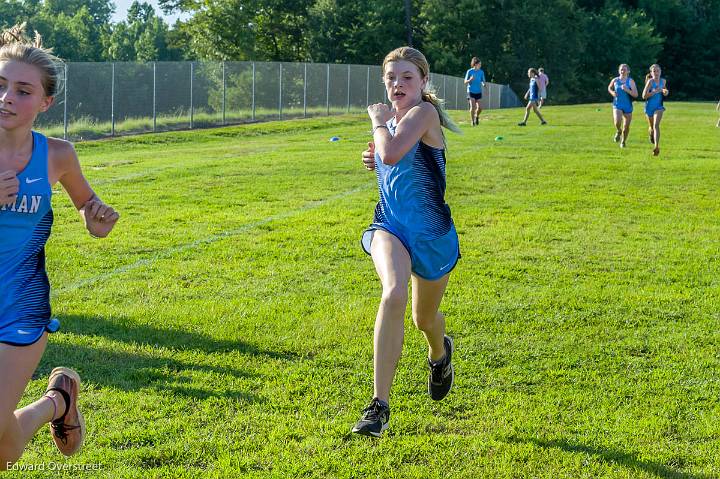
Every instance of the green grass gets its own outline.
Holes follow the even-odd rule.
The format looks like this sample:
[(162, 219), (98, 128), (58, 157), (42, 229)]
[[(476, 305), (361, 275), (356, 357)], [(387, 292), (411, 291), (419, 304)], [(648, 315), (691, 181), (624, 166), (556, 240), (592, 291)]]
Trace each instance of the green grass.
[[(115, 136), (153, 132), (154, 127), (156, 132), (175, 130), (185, 130), (190, 128), (190, 110), (172, 115), (158, 115), (154, 125), (152, 117), (126, 118), (115, 122)], [(72, 141), (82, 141), (106, 138), (112, 136), (113, 126), (111, 121), (98, 121), (90, 117), (83, 117), (69, 122), (67, 131), (68, 139)], [(278, 109), (256, 108), (255, 113), (250, 109), (236, 109), (226, 112), (225, 119), (225, 125), (249, 123), (260, 121), (270, 121), (279, 119), (280, 113)], [(284, 107), (282, 114), (283, 119), (290, 119), (295, 118), (316, 116), (336, 115), (346, 113), (346, 107), (331, 106), (329, 110), (325, 107), (311, 107), (305, 112), (302, 106)], [(198, 108), (193, 115), (193, 128), (219, 127), (223, 124), (222, 112), (209, 112)], [(64, 138), (65, 132), (63, 123), (51, 125), (43, 125), (38, 129), (48, 136)], [(363, 109), (356, 106), (351, 106), (353, 114)]]
[[(516, 127), (521, 109), (484, 112), (480, 126), (472, 128), (458, 111), (464, 135), (449, 134), (448, 199), (459, 232), (463, 257), (453, 275), (442, 307), (456, 344), (456, 386), (445, 400), (436, 404), (426, 395), (426, 345), (408, 321), (404, 351), (391, 396), (391, 430), (379, 441), (348, 433), (372, 394), (372, 330), (380, 289), (371, 261), (359, 248), (359, 235), (370, 221), (377, 193), (374, 176), (361, 168), (360, 153), (368, 139), (369, 122), (362, 116), (319, 118), (126, 138), (77, 144), (86, 175), (101, 196), (123, 214), (112, 237), (99, 242), (86, 235), (64, 192), (55, 197), (56, 225), (47, 249), (54, 311), (62, 321), (21, 404), (27, 404), (42, 393), (50, 368), (61, 364), (77, 368), (85, 382), (80, 402), (89, 426), (84, 450), (67, 463), (103, 465), (93, 477), (124, 478), (172, 477), (585, 478), (720, 478), (720, 202), (718, 198), (720, 135), (712, 105), (668, 103), (660, 158), (652, 158), (640, 106), (625, 151), (615, 145), (608, 104), (544, 108), (548, 126)], [(30, 444), (20, 464), (65, 463), (43, 429)]]

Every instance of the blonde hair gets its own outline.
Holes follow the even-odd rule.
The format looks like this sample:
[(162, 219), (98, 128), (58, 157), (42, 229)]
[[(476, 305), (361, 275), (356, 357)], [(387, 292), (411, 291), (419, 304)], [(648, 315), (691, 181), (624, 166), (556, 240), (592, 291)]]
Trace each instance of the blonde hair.
[(661, 72), (662, 70), (659, 64), (652, 64), (649, 68), (649, 73), (646, 74), (645, 80), (646, 82), (650, 80), (652, 77), (652, 71), (654, 67), (657, 67)]
[(25, 31), (26, 23), (22, 23), (0, 32), (0, 62), (7, 61), (18, 61), (38, 68), (41, 72), (43, 88), (46, 96), (51, 97), (56, 95), (60, 89), (60, 78), (58, 64), (62, 62), (51, 53), (51, 49), (43, 48), (41, 35), (35, 30), (33, 39), (26, 36)]
[[(422, 78), (429, 78), (429, 65), (424, 55), (418, 50), (411, 47), (400, 47), (387, 54), (383, 61), (382, 68), (384, 74), (387, 63), (405, 60), (413, 64), (417, 67)], [(436, 93), (429, 83), (422, 91), (421, 96), (422, 100), (431, 103), (437, 111), (440, 119), (441, 126), (455, 132), (460, 133), (461, 131), (448, 115), (444, 108), (444, 101), (437, 97)]]

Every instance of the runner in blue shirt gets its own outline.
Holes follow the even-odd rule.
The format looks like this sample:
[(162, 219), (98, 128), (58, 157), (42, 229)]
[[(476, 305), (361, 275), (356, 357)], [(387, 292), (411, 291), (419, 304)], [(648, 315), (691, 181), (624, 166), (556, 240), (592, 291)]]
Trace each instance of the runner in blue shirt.
[(351, 431), (360, 434), (378, 437), (387, 427), (390, 415), (389, 402), (390, 389), (401, 354), (404, 334), (404, 319), (408, 301), (408, 282), (412, 288), (412, 316), (415, 324), (424, 334), (428, 347), (428, 393), (433, 400), (442, 400), (451, 389), (454, 377), (452, 361), (453, 341), (446, 333), (445, 319), (439, 308), (450, 274), (460, 257), (458, 237), (448, 206), (445, 202), (446, 175), (445, 140), (441, 127), (459, 131), (442, 107), (442, 102), (427, 87), (429, 79), (429, 66), (423, 54), (414, 48), (402, 47), (389, 53), (383, 61), (383, 76), (388, 98), (392, 103), (392, 110), (382, 103), (370, 105), (368, 111), (373, 127), (373, 141), (362, 157), (366, 167), (376, 173), (379, 195), (372, 223), (362, 236), (362, 248), (371, 256), (382, 286), (382, 296), (376, 317), (374, 340), (374, 396)]
[(646, 76), (646, 82), (642, 96), (646, 101), (645, 106), (645, 113), (648, 120), (650, 141), (654, 146), (652, 152), (654, 156), (658, 156), (660, 152), (660, 124), (662, 120), (665, 109), (664, 104), (664, 99), (669, 93), (667, 86), (667, 81), (661, 77), (661, 69), (658, 64), (654, 64), (649, 67), (649, 72)]
[(39, 35), (32, 41), (25, 36), (23, 24), (0, 33), (0, 284), (2, 288), (0, 295), (0, 469), (5, 469), (20, 458), (27, 443), (44, 423), (50, 422), (52, 438), (60, 451), (69, 456), (78, 451), (83, 441), (85, 428), (83, 418), (77, 406), (80, 378), (74, 370), (60, 367), (52, 370), (46, 392), (40, 399), (20, 409), (16, 408), (45, 350), (49, 333), (58, 330), (59, 322), (51, 316), (48, 278), (45, 269), (45, 244), (50, 234), (53, 218), (51, 203), (52, 185), (59, 181), (66, 190), (83, 217), (90, 234), (97, 237), (107, 236), (118, 219), (118, 214), (98, 198), (85, 180), (72, 144), (62, 140), (46, 137), (32, 130), (37, 115), (50, 107), (58, 90), (60, 76), (56, 65), (58, 60), (42, 47)]
[(482, 64), (478, 57), (473, 57), (471, 60), (471, 68), (467, 70), (464, 82), (467, 86), (467, 91), (471, 120), (471, 124), (474, 126), (479, 124), (479, 115), (482, 111), (481, 101), (483, 92), (483, 88), (485, 85), (485, 76), (484, 72), (481, 68)]
[(540, 112), (538, 107), (539, 95), (539, 87), (537, 82), (538, 74), (537, 70), (534, 68), (530, 68), (527, 74), (530, 81), (528, 90), (524, 96), (528, 103), (526, 107), (523, 121), (517, 124), (520, 126), (526, 126), (529, 115), (531, 110), (535, 112), (538, 117), (541, 121), (541, 125), (547, 124)]
[(620, 148), (625, 148), (629, 132), (633, 109), (632, 100), (638, 96), (637, 88), (633, 79), (629, 77), (629, 66), (626, 64), (621, 64), (618, 69), (619, 76), (613, 79), (608, 86), (608, 91), (613, 98), (613, 117), (616, 130), (614, 141), (616, 142), (620, 141)]

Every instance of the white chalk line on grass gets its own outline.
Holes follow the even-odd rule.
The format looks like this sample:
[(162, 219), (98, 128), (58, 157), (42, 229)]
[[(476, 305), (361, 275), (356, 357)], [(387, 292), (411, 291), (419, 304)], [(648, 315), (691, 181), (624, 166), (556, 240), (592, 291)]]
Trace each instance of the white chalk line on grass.
[(61, 294), (70, 292), (117, 275), (149, 265), (178, 253), (194, 249), (201, 246), (211, 244), (248, 231), (272, 222), (289, 218), (311, 210), (319, 208), (327, 204), (365, 190), (369, 186), (361, 186), (322, 200), (314, 201), (299, 208), (268, 217), (230, 230), (188, 243), (168, 248), (152, 256), (98, 275), (75, 282), (60, 288), (52, 290), (50, 297), (54, 298)]

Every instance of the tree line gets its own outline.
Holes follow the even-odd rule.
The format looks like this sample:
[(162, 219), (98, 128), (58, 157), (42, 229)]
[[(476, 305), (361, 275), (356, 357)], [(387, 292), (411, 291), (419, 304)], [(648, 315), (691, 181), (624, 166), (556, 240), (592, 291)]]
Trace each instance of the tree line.
[(720, 0), (546, 0), (542, 2), (511, 0), (158, 0), (165, 13), (184, 12), (189, 18), (169, 26), (148, 3), (135, 0), (125, 21), (114, 23), (110, 20), (115, 5), (109, 0), (0, 0), (0, 25), (5, 26), (26, 20), (30, 28), (39, 31), (60, 57), (68, 61), (166, 61), (170, 60), (279, 61), (379, 64), (387, 51), (410, 42), (425, 53), (434, 72), (462, 76), (472, 56), (480, 56), (489, 81), (511, 85), (517, 93), (526, 90), (526, 68), (543, 66), (551, 79), (550, 99), (564, 103), (608, 100), (605, 89), (620, 63), (628, 63), (639, 85), (651, 63), (660, 63), (675, 99), (714, 99), (720, 92), (720, 76), (716, 74), (720, 51)]

